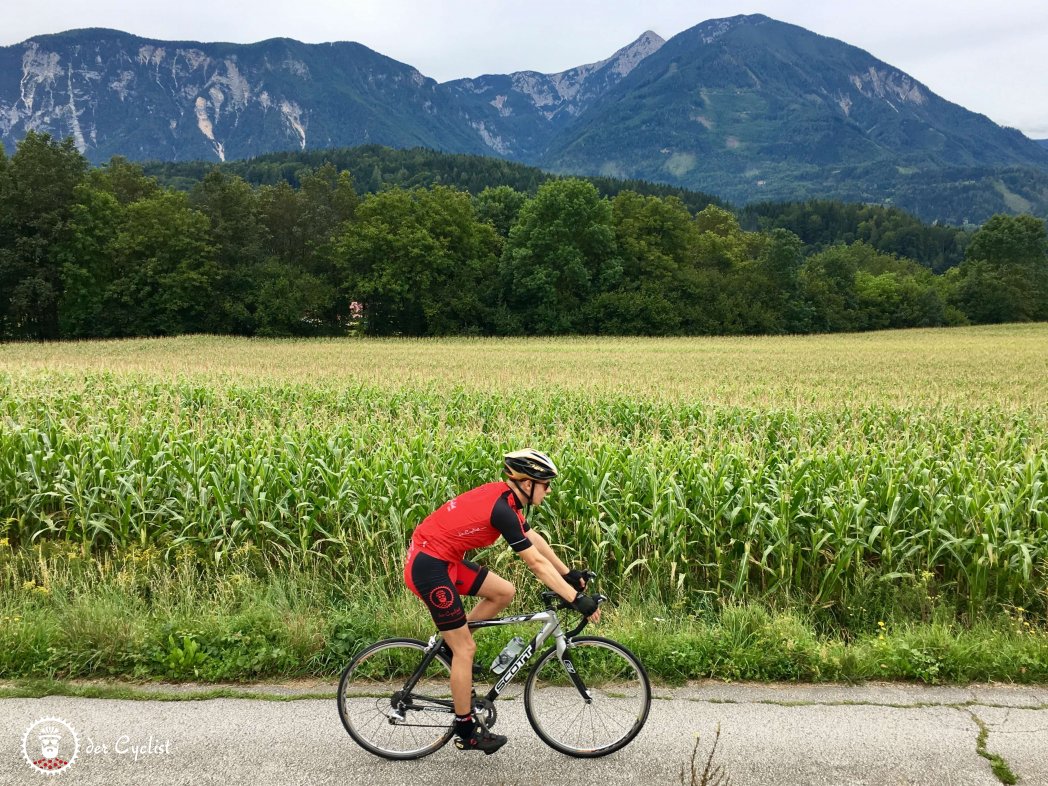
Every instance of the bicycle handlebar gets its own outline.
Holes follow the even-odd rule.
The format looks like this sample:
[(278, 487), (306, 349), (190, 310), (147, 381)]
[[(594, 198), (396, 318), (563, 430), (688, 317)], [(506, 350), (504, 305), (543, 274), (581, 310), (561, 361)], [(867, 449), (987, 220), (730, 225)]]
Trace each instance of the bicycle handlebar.
[[(541, 596), (549, 609), (554, 607), (579, 613), (572, 604), (566, 601), (555, 592), (549, 590), (541, 592)], [(566, 634), (570, 638), (578, 634), (588, 623), (588, 617), (582, 616), (578, 626)], [(582, 574), (588, 584), (597, 578), (597, 574), (590, 570), (582, 571)], [(600, 594), (592, 595), (599, 605), (610, 598)]]
[[(577, 612), (573, 605), (559, 596), (556, 592), (550, 591), (544, 591), (540, 594), (548, 607), (553, 607), (554, 605), (558, 608)], [(609, 597), (598, 594), (593, 596), (599, 604), (609, 599)]]

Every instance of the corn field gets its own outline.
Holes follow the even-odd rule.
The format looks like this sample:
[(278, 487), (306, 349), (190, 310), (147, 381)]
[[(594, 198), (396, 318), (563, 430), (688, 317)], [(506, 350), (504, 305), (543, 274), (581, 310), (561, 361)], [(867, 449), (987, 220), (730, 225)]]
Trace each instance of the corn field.
[[(636, 588), (667, 602), (731, 598), (834, 606), (863, 591), (930, 584), (971, 613), (1013, 605), (1045, 612), (1048, 589), (1048, 325), (824, 338), (752, 339), (268, 342), (202, 338), (89, 344), (0, 346), (0, 543), (21, 550), (51, 539), (77, 545), (85, 555), (146, 546), (222, 565), (239, 553), (320, 561), (341, 576), (397, 584), (405, 542), (420, 519), (455, 494), (497, 477), (500, 453), (526, 444), (550, 451), (564, 472), (531, 520), (569, 561), (594, 567), (618, 591)], [(495, 548), (481, 559), (497, 569), (513, 560), (509, 550)]]

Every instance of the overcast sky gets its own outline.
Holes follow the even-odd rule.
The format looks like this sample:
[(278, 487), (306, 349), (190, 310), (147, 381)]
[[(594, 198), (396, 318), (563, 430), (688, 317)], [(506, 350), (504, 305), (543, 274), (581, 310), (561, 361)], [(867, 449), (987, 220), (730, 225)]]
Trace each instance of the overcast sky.
[(56, 0), (22, 3), (5, 0), (0, 45), (15, 44), (37, 35), (85, 27), (108, 27), (156, 39), (249, 42), (282, 36), (309, 42), (352, 40), (413, 66), (440, 82), (461, 77), (526, 70), (552, 73), (605, 58), (650, 28), (666, 39), (702, 21), (745, 13), (761, 13), (856, 45), (913, 76), (943, 97), (1035, 138), (1048, 138), (1048, 0), (770, 0), (736, 3), (717, 0), (300, 0), (167, 0), (163, 3), (116, 0)]

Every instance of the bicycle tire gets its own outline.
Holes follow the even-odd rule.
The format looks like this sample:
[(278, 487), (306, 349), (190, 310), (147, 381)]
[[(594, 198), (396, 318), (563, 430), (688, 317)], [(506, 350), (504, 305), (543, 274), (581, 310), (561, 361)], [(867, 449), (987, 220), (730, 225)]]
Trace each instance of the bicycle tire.
[[(427, 645), (416, 639), (398, 638), (380, 641), (366, 648), (356, 655), (341, 675), (337, 697), (339, 717), (351, 738), (365, 750), (387, 759), (406, 760), (421, 758), (442, 748), (452, 738), (454, 715), (434, 702), (429, 702), (416, 694), (426, 694), (450, 701), (450, 665), (439, 653), (430, 663), (408, 701), (398, 700), (397, 694), (421, 662)], [(396, 720), (390, 713), (399, 707), (403, 720)]]
[(556, 750), (574, 757), (593, 758), (607, 755), (621, 749), (639, 734), (647, 719), (651, 703), (650, 681), (642, 664), (626, 647), (610, 639), (580, 636), (571, 641), (568, 655), (577, 673), (588, 690), (592, 700), (587, 704), (571, 680), (554, 647), (542, 654), (529, 673), (524, 690), (524, 706), (529, 723), (542, 741)]

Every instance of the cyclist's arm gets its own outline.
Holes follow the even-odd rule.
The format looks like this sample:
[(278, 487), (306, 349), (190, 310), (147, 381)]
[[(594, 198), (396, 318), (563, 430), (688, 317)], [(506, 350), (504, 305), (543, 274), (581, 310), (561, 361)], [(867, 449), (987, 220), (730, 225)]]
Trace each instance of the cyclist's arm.
[(567, 583), (554, 565), (542, 554), (538, 548), (527, 548), (516, 553), (523, 559), (531, 571), (548, 587), (569, 603), (574, 601), (577, 591)]
[(526, 530), (526, 535), (542, 556), (545, 557), (562, 576), (568, 573), (570, 569), (558, 558), (551, 547), (542, 535), (533, 529)]
[[(535, 575), (548, 587), (569, 603), (574, 603), (577, 592), (563, 577), (557, 566), (564, 564), (552, 554), (552, 550), (541, 536), (533, 537), (533, 531), (528, 528), (522, 518), (511, 510), (506, 499), (500, 499), (494, 507), (491, 518), (491, 524), (502, 534), (513, 549), (525, 562)], [(543, 544), (553, 557), (557, 565), (550, 561), (541, 551), (538, 543)], [(596, 622), (600, 617), (599, 608), (589, 619)], [(566, 566), (563, 572), (567, 572)]]
[(530, 550), (533, 544), (529, 538), (525, 522), (510, 506), (505, 496), (497, 500), (491, 514), (490, 523), (503, 537), (513, 550), (519, 553), (525, 550)]

